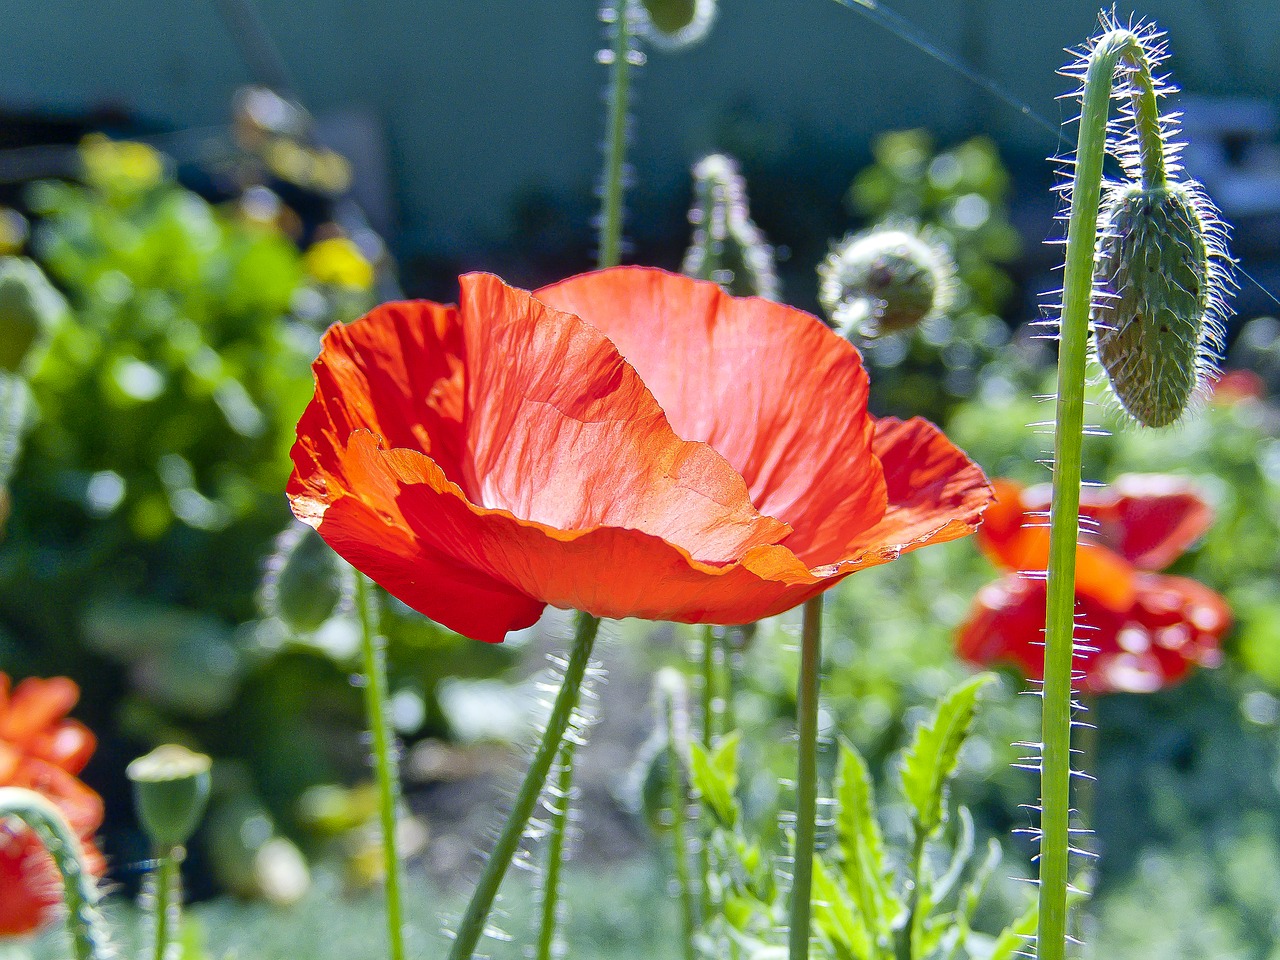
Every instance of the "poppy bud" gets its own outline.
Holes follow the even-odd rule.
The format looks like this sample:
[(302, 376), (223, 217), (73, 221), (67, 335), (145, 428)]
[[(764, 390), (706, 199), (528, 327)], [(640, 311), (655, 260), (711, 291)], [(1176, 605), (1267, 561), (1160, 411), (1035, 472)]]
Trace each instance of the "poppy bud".
[(714, 281), (731, 294), (742, 296), (752, 295), (774, 300), (780, 297), (772, 249), (750, 217), (745, 182), (732, 158), (717, 153), (704, 158), (693, 167), (694, 196), (688, 217), (694, 229), (691, 243), (682, 265), (682, 271), (686, 276)]
[(128, 765), (126, 773), (134, 786), (135, 804), (141, 825), (158, 849), (168, 850), (185, 845), (203, 818), (208, 802), (211, 780), (211, 759), (181, 746), (172, 744), (159, 747)]
[(291, 630), (299, 634), (312, 634), (334, 614), (345, 594), (348, 578), (346, 565), (312, 529), (300, 523), (294, 523), (277, 537), (275, 552), (269, 561), (261, 592), (261, 604), (264, 612), (279, 619)]
[(716, 0), (641, 0), (641, 7), (645, 15), (642, 21), (645, 33), (655, 45), (668, 49), (678, 49), (692, 45), (702, 40), (708, 33), (717, 12)]
[(1143, 426), (1164, 427), (1180, 419), (1207, 373), (1215, 368), (1212, 346), (1220, 343), (1224, 252), (1221, 245), (1222, 229), (1210, 204), (1193, 187), (1174, 182), (1148, 187), (1132, 181), (1112, 189), (1104, 200), (1094, 278), (1093, 326), (1097, 354), (1121, 407)]
[(834, 246), (825, 261), (819, 267), (819, 299), (832, 323), (845, 338), (866, 337), (912, 329), (926, 318), (947, 312), (953, 300), (955, 265), (944, 246), (909, 226), (881, 226), (849, 236)]
[(0, 261), (0, 370), (11, 372), (17, 371), (42, 333), (52, 328), (66, 311), (66, 303), (35, 263), (25, 258), (17, 257), (2, 257)]

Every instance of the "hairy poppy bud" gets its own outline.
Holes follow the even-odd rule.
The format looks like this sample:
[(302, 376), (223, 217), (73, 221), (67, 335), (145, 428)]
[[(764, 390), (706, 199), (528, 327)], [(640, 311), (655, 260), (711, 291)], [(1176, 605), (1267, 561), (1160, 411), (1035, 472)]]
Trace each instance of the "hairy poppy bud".
[(731, 294), (742, 296), (753, 295), (775, 300), (780, 296), (772, 249), (750, 217), (745, 182), (732, 158), (717, 153), (704, 158), (693, 167), (694, 197), (688, 217), (694, 228), (692, 240), (682, 265), (682, 272), (687, 276), (714, 281)]
[(211, 780), (211, 759), (181, 746), (169, 744), (159, 747), (128, 765), (127, 774), (134, 786), (135, 802), (139, 818), (148, 836), (159, 849), (168, 850), (186, 844), (204, 816), (209, 796)]
[(1094, 336), (1098, 358), (1123, 409), (1144, 426), (1161, 427), (1174, 423), (1186, 410), (1199, 384), (1214, 365), (1212, 346), (1221, 341), (1220, 312), (1223, 278), (1214, 257), (1226, 258), (1219, 242), (1222, 233), (1214, 210), (1198, 192), (1185, 184), (1168, 182), (1159, 187), (1130, 182), (1112, 189), (1104, 201), (1095, 270)]
[(17, 257), (2, 257), (0, 261), (0, 370), (16, 372), (20, 367), (41, 334), (51, 328), (66, 312), (66, 303), (35, 263), (25, 258)]
[(278, 618), (291, 630), (299, 634), (312, 634), (334, 614), (345, 593), (347, 582), (346, 565), (312, 529), (296, 522), (277, 537), (275, 553), (269, 561), (261, 592), (261, 604), (265, 613)]
[(909, 226), (881, 226), (849, 236), (834, 246), (825, 261), (819, 267), (819, 298), (830, 320), (845, 338), (868, 337), (910, 329), (929, 317), (946, 312), (952, 303), (955, 268), (951, 256), (939, 242)]
[(643, 20), (644, 32), (655, 45), (669, 49), (679, 49), (699, 42), (706, 36), (715, 18), (717, 7), (716, 0), (641, 0), (641, 7), (645, 15)]

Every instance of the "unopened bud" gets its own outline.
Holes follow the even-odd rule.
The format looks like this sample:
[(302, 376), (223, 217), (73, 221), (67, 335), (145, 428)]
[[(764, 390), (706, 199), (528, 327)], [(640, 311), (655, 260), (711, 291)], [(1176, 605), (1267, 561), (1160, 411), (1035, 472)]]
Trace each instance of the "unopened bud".
[(640, 6), (645, 15), (641, 23), (644, 34), (657, 46), (668, 49), (678, 49), (692, 45), (702, 40), (709, 31), (717, 12), (717, 0), (641, 0)]
[(64, 315), (67, 309), (66, 302), (35, 263), (25, 258), (7, 256), (0, 259), (0, 370), (14, 372), (18, 370), (41, 335), (52, 328)]
[(1097, 354), (1121, 407), (1143, 426), (1164, 427), (1182, 417), (1205, 375), (1215, 367), (1213, 346), (1220, 343), (1223, 276), (1215, 257), (1225, 260), (1221, 229), (1211, 205), (1186, 184), (1174, 183), (1149, 187), (1133, 182), (1111, 190), (1103, 205), (1094, 280), (1093, 325)]
[(166, 850), (185, 845), (204, 817), (211, 785), (211, 761), (208, 756), (196, 753), (182, 746), (169, 744), (159, 747), (148, 754), (133, 761), (127, 768), (127, 774), (134, 786), (135, 803), (140, 822), (152, 842), (160, 849)]
[(776, 300), (779, 294), (773, 251), (762, 233), (750, 217), (745, 182), (732, 158), (718, 153), (704, 158), (693, 167), (694, 197), (689, 216), (694, 235), (681, 267), (684, 275), (714, 281), (730, 293), (740, 296), (756, 296)]
[(952, 305), (955, 270), (954, 262), (942, 244), (908, 226), (882, 226), (847, 237), (834, 247), (819, 268), (819, 298), (831, 322), (844, 337), (871, 337), (911, 329), (927, 318), (945, 313)]
[(276, 549), (268, 564), (261, 591), (263, 611), (280, 619), (289, 629), (299, 634), (312, 634), (334, 614), (345, 593), (348, 577), (345, 564), (314, 530), (300, 523), (294, 523), (277, 538)]

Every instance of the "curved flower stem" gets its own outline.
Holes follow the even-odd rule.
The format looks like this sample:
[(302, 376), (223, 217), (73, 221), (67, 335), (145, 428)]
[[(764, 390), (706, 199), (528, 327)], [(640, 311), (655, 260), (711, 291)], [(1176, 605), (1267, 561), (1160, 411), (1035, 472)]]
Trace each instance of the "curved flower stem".
[(539, 940), (535, 957), (539, 960), (551, 960), (555, 943), (560, 906), (560, 880), (572, 799), (574, 760), (576, 741), (571, 735), (561, 743), (557, 764), (556, 786), (553, 792), (550, 827), (544, 881)]
[(357, 571), (355, 575), (355, 603), (361, 626), (361, 643), (363, 662), (365, 707), (370, 730), (379, 801), (385, 880), (386, 919), (391, 960), (404, 960), (403, 902), (401, 884), (401, 867), (397, 845), (397, 827), (400, 799), (398, 769), (387, 716), (387, 684), (385, 649), (379, 633), (380, 626), (377, 599), (367, 578)]
[(154, 935), (153, 954), (154, 960), (165, 960), (169, 954), (180, 923), (180, 847), (160, 852), (155, 872), (152, 908), (154, 912), (153, 927)]
[(610, 53), (610, 83), (609, 87), (605, 170), (602, 191), (601, 229), (598, 262), (600, 269), (620, 264), (623, 211), (625, 155), (626, 151), (631, 58), (632, 21), (629, 7), (632, 0), (606, 0), (606, 12), (613, 3), (613, 43)]
[(789, 934), (789, 960), (808, 960), (810, 940), (811, 894), (817, 811), (817, 769), (818, 709), (821, 655), (822, 598), (821, 594), (804, 604), (798, 696), (798, 749), (797, 798), (792, 891)]
[[(688, 797), (682, 772), (683, 760), (679, 746), (674, 702), (668, 697), (664, 705), (664, 721), (666, 726), (670, 797), (672, 818), (672, 841), (674, 868), (679, 891), (679, 902), (682, 932), (682, 944), (685, 960), (695, 960), (695, 926), (692, 885), (689, 868), (689, 844), (686, 828), (688, 813)], [(701, 853), (706, 856), (705, 844)]]
[(74, 960), (110, 960), (114, 955), (98, 905), (101, 894), (85, 861), (81, 841), (57, 807), (34, 791), (13, 787), (0, 787), (0, 822), (11, 817), (20, 821), (36, 835), (52, 859), (62, 881), (62, 898), (66, 911), (66, 925), (72, 940)]
[(469, 960), (473, 955), (502, 880), (519, 848), (525, 827), (536, 805), (578, 704), (582, 682), (586, 673), (600, 624), (599, 619), (580, 612), (577, 617), (574, 641), (560, 690), (554, 703), (543, 734), (506, 822), (490, 855), (476, 889), (459, 924), (448, 960)]
[(1092, 50), (1084, 84), (1065, 259), (1057, 389), (1054, 468), (1049, 559), (1047, 569), (1046, 631), (1042, 726), (1043, 757), (1041, 799), (1042, 806), (1037, 960), (1065, 960), (1067, 936), (1071, 759), (1070, 755), (1076, 550), (1079, 519), (1085, 375), (1096, 236), (1107, 133), (1107, 120), (1116, 70), (1122, 59), (1136, 70), (1134, 107), (1144, 181), (1164, 182), (1163, 147), (1152, 79), (1140, 40), (1129, 30), (1114, 30), (1101, 37)]

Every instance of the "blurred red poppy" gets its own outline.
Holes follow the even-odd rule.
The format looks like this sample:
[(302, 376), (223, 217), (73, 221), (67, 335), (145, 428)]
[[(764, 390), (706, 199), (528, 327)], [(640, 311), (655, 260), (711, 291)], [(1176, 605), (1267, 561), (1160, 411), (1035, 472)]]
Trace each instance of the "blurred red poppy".
[[(1082, 689), (1090, 693), (1151, 692), (1181, 681), (1193, 667), (1216, 667), (1221, 659), (1219, 642), (1231, 624), (1231, 614), (1223, 597), (1193, 580), (1159, 574), (1209, 528), (1213, 512), (1192, 485), (1172, 476), (1126, 475), (1105, 491), (1087, 487), (1082, 493), (1076, 591), (1079, 647), (1075, 661)], [(980, 590), (969, 618), (957, 636), (961, 656), (980, 665), (1011, 663), (1031, 679), (1042, 679), (1045, 588), (1043, 573), (1048, 558), (1050, 486), (1026, 488), (1004, 480), (995, 483), (996, 498), (979, 533), (979, 544), (995, 564), (1011, 573)]]
[(585, 274), (530, 294), (489, 275), (464, 275), (458, 307), (419, 302), (387, 304), (349, 326), (330, 329), (315, 367), (317, 390), (299, 424), (289, 494), (294, 511), (340, 554), (409, 605), (473, 639), (494, 641), (537, 620), (546, 603), (602, 616), (742, 624), (791, 608), (860, 569), (888, 562), (906, 551), (973, 532), (991, 493), (983, 474), (929, 422), (873, 419), (866, 411), (868, 380), (857, 351), (808, 314), (766, 300), (733, 298), (707, 283), (653, 269), (625, 267)]
[(1216, 404), (1229, 406), (1252, 400), (1265, 400), (1267, 396), (1267, 383), (1256, 371), (1244, 369), (1224, 370), (1211, 384), (1211, 401)]
[[(101, 798), (76, 777), (95, 750), (96, 738), (84, 725), (65, 717), (80, 697), (77, 686), (67, 678), (26, 679), (11, 690), (9, 677), (0, 672), (0, 786), (22, 787), (38, 792), (55, 804), (82, 839), (91, 868), (100, 874), (104, 864), (91, 839), (104, 818)], [(30, 933), (43, 924), (60, 901), (61, 883), (53, 864), (39, 841), (28, 829), (0, 825), (0, 928), (0, 936)]]

